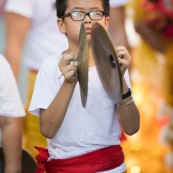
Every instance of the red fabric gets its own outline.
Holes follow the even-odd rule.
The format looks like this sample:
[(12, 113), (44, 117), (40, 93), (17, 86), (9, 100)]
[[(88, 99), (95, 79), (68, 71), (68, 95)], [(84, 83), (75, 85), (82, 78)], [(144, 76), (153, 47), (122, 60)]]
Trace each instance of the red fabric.
[(124, 133), (123, 130), (120, 137), (120, 141), (123, 142), (121, 141), (126, 141), (127, 139), (127, 138)]
[(35, 172), (36, 173), (44, 173), (45, 170), (46, 172), (47, 173), (82, 173), (80, 172), (87, 173), (92, 173), (104, 171), (113, 169), (121, 165), (124, 161), (124, 155), (120, 146), (113, 146), (109, 147), (98, 150), (79, 156), (71, 158), (65, 159), (54, 159), (50, 161), (47, 161), (48, 157), (49, 157), (47, 148), (45, 149), (37, 147), (36, 148), (39, 152), (40, 153), (36, 156), (37, 164), (37, 168)]
[(155, 0), (154, 2), (150, 0), (143, 0), (143, 4), (142, 4), (144, 8), (145, 8), (150, 11), (157, 11), (167, 15), (167, 16), (172, 17), (173, 17), (173, 0), (166, 0), (168, 1), (162, 0)]
[(44, 172), (46, 169), (46, 164), (47, 160), (49, 157), (48, 149), (46, 149), (39, 147), (34, 147), (38, 150), (39, 154), (35, 157), (37, 161), (37, 167), (35, 171), (35, 173), (44, 173)]

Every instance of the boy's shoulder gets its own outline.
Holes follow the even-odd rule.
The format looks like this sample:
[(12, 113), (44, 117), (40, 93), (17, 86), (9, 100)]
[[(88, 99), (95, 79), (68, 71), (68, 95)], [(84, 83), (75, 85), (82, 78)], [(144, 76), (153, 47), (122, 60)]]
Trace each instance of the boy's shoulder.
[(57, 64), (57, 62), (58, 64), (61, 58), (62, 53), (57, 53), (55, 54), (54, 54), (48, 57), (42, 62), (41, 67), (44, 66), (49, 66), (50, 67), (58, 65)]
[(61, 59), (62, 55), (62, 53), (57, 53), (55, 54), (54, 54), (46, 58), (42, 63), (39, 69), (39, 72), (43, 72), (55, 74), (59, 74), (59, 70), (60, 72), (58, 65)]

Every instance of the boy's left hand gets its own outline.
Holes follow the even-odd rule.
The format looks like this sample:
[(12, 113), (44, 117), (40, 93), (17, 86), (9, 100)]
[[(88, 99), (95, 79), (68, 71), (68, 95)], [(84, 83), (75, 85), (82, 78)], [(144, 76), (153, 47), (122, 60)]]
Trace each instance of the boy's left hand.
[(131, 59), (131, 57), (129, 53), (125, 47), (123, 46), (117, 46), (115, 49), (116, 51), (120, 66), (122, 75), (124, 75), (124, 74), (130, 63)]

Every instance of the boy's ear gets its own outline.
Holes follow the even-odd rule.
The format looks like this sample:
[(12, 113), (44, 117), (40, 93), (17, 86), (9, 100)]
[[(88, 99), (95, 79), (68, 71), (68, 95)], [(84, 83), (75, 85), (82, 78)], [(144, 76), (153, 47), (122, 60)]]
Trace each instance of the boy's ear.
[(108, 27), (110, 19), (110, 17), (106, 17), (105, 19), (105, 23), (106, 29)]
[(59, 30), (62, 34), (66, 34), (66, 29), (65, 28), (64, 21), (60, 18), (58, 18), (57, 21), (57, 23)]

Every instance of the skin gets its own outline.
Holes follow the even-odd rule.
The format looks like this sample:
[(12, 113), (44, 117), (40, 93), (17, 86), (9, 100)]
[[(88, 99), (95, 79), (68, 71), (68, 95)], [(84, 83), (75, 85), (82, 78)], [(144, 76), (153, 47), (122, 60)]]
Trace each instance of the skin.
[[(77, 71), (77, 66), (72, 64), (67, 63), (71, 60), (75, 60), (75, 55), (77, 54), (79, 33), (81, 24), (83, 22), (86, 28), (89, 53), (89, 67), (95, 66), (94, 62), (90, 42), (90, 36), (91, 38), (90, 29), (94, 22), (87, 16), (83, 21), (74, 21), (69, 17), (67, 17), (63, 20), (58, 18), (58, 24), (59, 28), (62, 33), (67, 35), (69, 43), (69, 48), (64, 54), (59, 64), (59, 67), (65, 79), (59, 91), (50, 105), (46, 110), (42, 109), (40, 113), (40, 124), (41, 132), (44, 136), (48, 138), (52, 138), (56, 134), (60, 127), (63, 121), (77, 81), (76, 73)], [(120, 119), (122, 126), (126, 134), (132, 135), (139, 130), (139, 113), (134, 102), (126, 106), (119, 107)], [(70, 0), (68, 2), (68, 6), (65, 12), (66, 13), (76, 10), (81, 10), (86, 12), (91, 11), (94, 7), (94, 9), (103, 10), (101, 0)], [(124, 75), (125, 70), (127, 69), (130, 62), (131, 58), (126, 48), (122, 46), (118, 46), (116, 50), (121, 66), (122, 74)], [(104, 17), (98, 22), (107, 30), (109, 23), (109, 17)], [(129, 90), (123, 76), (123, 84), (124, 82), (123, 93), (125, 93)], [(121, 104), (125, 104), (131, 100), (131, 97), (127, 97), (129, 98), (123, 100)], [(70, 29), (75, 27), (75, 30)]]
[(119, 6), (121, 7), (112, 7), (110, 10), (110, 20), (108, 30), (109, 33), (113, 42), (114, 46), (118, 46), (122, 45), (128, 49), (129, 50), (130, 50), (125, 29), (125, 11), (123, 6)]
[(10, 13), (8, 11), (5, 15), (6, 31), (6, 45), (4, 54), (11, 66), (15, 77), (17, 81), (19, 78), (21, 61), (22, 57), (22, 52), (24, 45), (25, 39), (28, 33), (30, 27), (31, 21), (30, 19), (20, 15), (14, 13)]
[(22, 149), (21, 151), (22, 145), (22, 118), (14, 117), (16, 118), (11, 117), (7, 117), (3, 116), (0, 115), (0, 127), (2, 131), (2, 141), (4, 154), (5, 160), (5, 168), (4, 173), (21, 173), (21, 161)]

